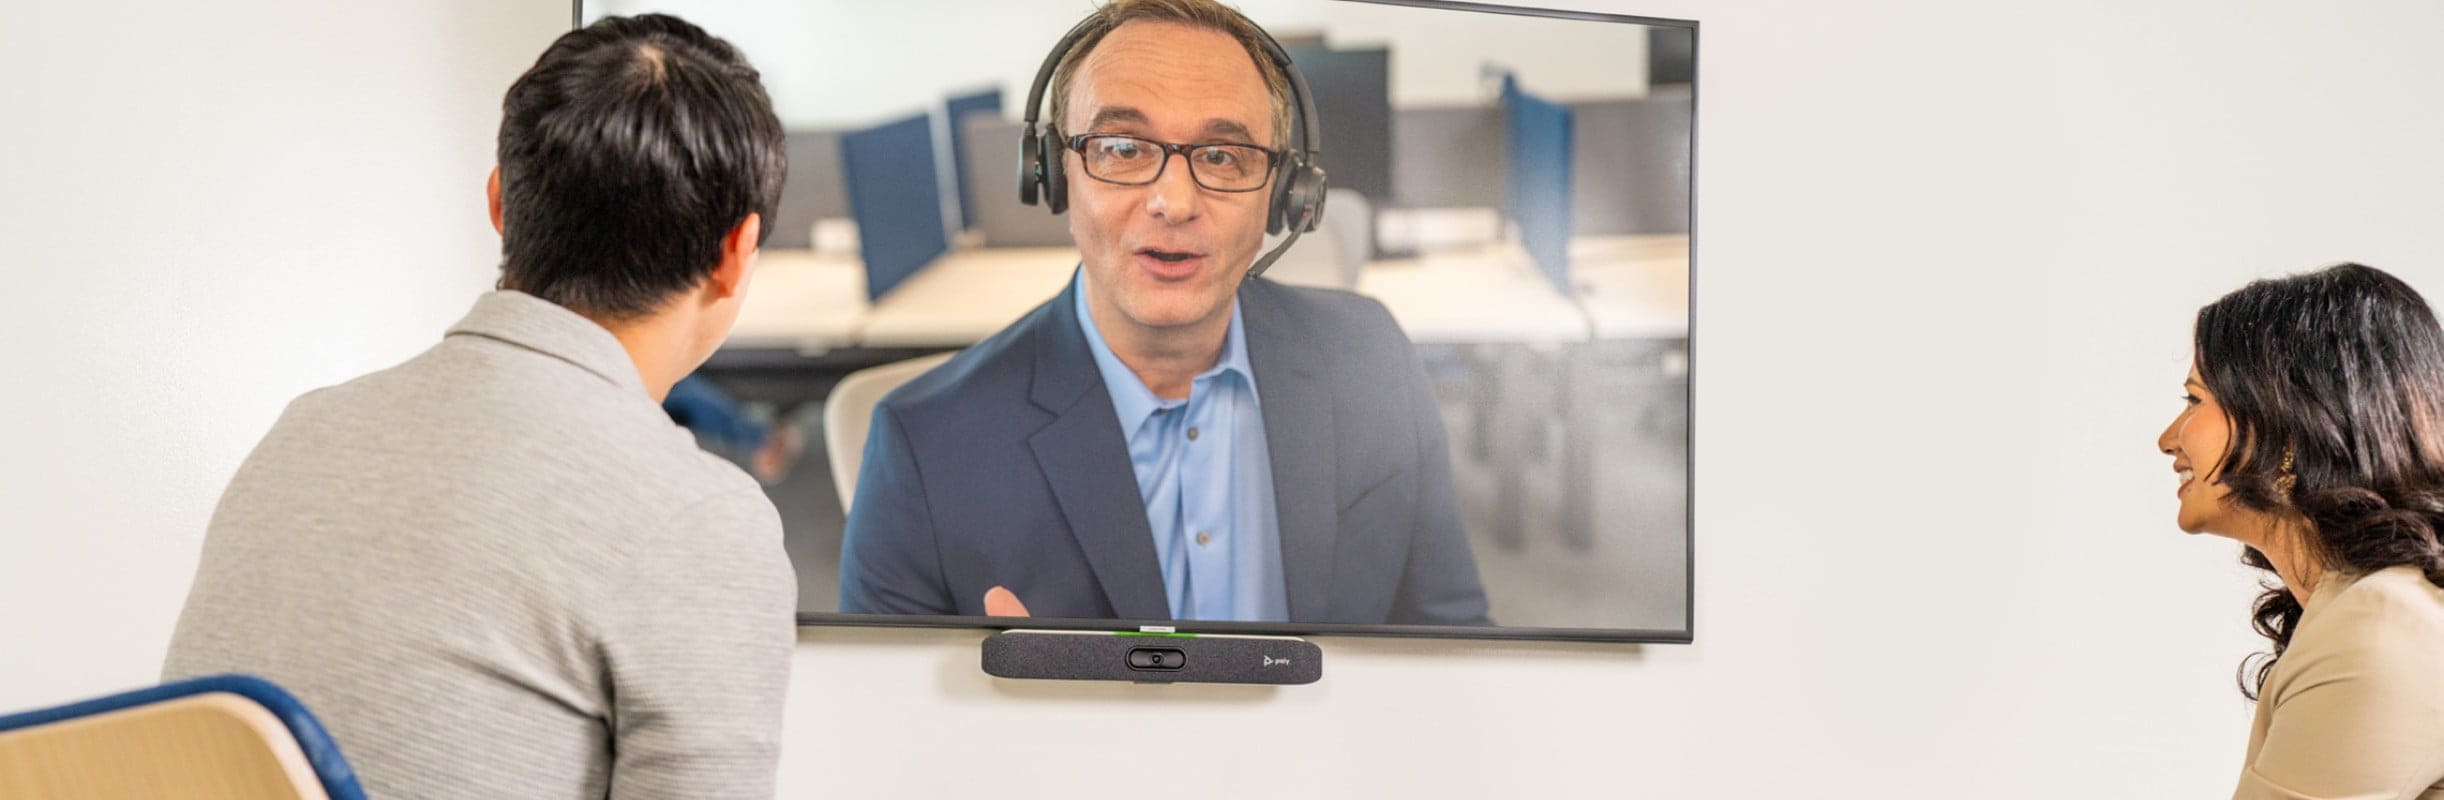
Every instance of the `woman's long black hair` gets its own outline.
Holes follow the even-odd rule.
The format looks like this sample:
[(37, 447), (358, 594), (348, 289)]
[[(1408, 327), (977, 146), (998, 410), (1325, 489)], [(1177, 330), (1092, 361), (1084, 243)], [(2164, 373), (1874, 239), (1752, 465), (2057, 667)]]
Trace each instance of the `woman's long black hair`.
[[(2231, 490), (2229, 502), (2300, 522), (2301, 555), (2336, 573), (2361, 574), (2402, 565), (2416, 566), (2432, 582), (2444, 587), (2444, 473), (2444, 331), (2421, 296), (2401, 280), (2369, 266), (2344, 264), (2315, 272), (2254, 282), (2200, 309), (2195, 326), (2196, 364), (2205, 385), (2225, 411), (2233, 427), (2220, 478)], [(2272, 642), (2272, 651), (2251, 656), (2241, 668), (2241, 691), (2254, 701), (2290, 642), (2303, 608), (2289, 590), (2272, 584), (2254, 603), (2255, 629)], [(2242, 561), (2273, 573), (2273, 564), (2252, 547)]]

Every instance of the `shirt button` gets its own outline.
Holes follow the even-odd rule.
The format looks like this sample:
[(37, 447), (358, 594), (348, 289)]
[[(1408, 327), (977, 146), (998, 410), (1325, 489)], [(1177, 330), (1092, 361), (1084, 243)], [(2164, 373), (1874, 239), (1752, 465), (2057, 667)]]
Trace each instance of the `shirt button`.
[(1199, 435), (1199, 429), (1195, 427), (1190, 427), (1186, 432), (1187, 438), (1191, 441), (1195, 441)]
[(1209, 532), (1201, 531), (1197, 533), (1195, 538), (1198, 545), (1203, 546), (1209, 545), (1211, 540), (1211, 535)]

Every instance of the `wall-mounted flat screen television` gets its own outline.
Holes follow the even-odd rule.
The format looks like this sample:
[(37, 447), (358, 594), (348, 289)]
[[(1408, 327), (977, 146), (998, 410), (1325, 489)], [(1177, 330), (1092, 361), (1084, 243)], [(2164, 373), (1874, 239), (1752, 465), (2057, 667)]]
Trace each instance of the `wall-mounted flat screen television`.
[[(1697, 95), (1696, 22), (1470, 3), (1239, 0), (1230, 19), (1195, 17), (1200, 3), (1135, 0), (580, 0), (576, 20), (657, 12), (679, 15), (733, 44), (757, 67), (788, 133), (789, 175), (735, 331), (696, 378), (750, 418), (803, 444), (767, 475), (800, 579), (803, 624), (867, 624), (1688, 642), (1692, 637), (1693, 136)], [(1137, 15), (1116, 23), (1087, 22), (1111, 2)], [(733, 446), (742, 465), (771, 452)]]

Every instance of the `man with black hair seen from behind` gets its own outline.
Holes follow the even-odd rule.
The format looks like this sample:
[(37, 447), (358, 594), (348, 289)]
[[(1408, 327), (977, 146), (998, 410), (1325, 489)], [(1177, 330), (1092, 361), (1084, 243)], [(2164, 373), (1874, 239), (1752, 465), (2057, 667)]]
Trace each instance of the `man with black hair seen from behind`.
[(606, 18), (559, 38), (507, 92), (487, 204), (504, 246), (499, 290), (482, 296), (437, 345), (403, 364), (295, 399), (240, 469), (218, 505), (164, 671), (171, 678), (221, 672), (257, 673), (291, 690), (325, 721), (373, 798), (768, 798), (773, 794), (780, 715), (794, 638), (795, 586), (777, 515), (756, 481), (700, 448), (658, 405), (728, 335), (785, 172), (782, 129), (755, 71), (732, 46), (673, 16)]

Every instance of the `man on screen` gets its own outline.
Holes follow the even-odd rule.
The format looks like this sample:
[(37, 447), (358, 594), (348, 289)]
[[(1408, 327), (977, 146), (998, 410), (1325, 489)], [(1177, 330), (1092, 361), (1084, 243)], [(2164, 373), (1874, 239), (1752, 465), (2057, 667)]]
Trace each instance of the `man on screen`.
[(853, 613), (1451, 625), (1488, 624), (1487, 606), (1454, 497), (1445, 430), (1412, 347), (1381, 304), (1352, 294), (1246, 279), (1260, 252), (1293, 120), (1287, 75), (1252, 22), (1211, 0), (1114, 0), (1093, 13), (1052, 73), (1050, 130), (1061, 156), (1047, 202), (1065, 203), (1082, 264), (1069, 288), (1006, 329), (890, 394), (876, 409), (844, 540), (841, 609)]

